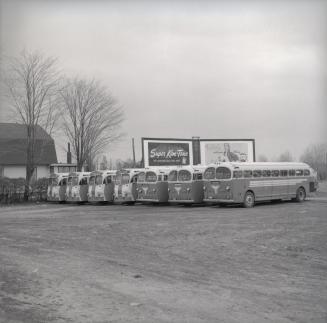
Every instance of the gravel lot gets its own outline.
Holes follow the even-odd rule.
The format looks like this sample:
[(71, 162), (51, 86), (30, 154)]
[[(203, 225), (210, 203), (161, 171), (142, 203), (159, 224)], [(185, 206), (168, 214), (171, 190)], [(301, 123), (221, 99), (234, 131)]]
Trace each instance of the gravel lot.
[(12, 323), (19, 322), (327, 322), (327, 193), (300, 204), (288, 202), (261, 204), (250, 210), (237, 207), (211, 207), (80, 205), (67, 205), (46, 204), (8, 207), (0, 208), (0, 322)]

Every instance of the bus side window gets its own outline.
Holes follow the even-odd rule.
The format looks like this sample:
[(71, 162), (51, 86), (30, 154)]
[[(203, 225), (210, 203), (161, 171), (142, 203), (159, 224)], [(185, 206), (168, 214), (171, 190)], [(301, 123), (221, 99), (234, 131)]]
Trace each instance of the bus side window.
[(265, 177), (270, 177), (271, 175), (271, 171), (269, 170), (263, 170), (262, 172), (262, 176)]
[(296, 176), (303, 176), (303, 170), (302, 169), (298, 169), (297, 171), (296, 169)]
[(310, 176), (310, 170), (306, 169), (304, 171), (304, 176)]
[(253, 177), (252, 176), (252, 170), (244, 170), (244, 173), (243, 174), (245, 178)]
[(168, 179), (168, 175), (164, 175), (164, 179), (162, 180), (167, 181)]
[(289, 170), (289, 176), (295, 176), (295, 171), (296, 170), (293, 169)]
[(287, 170), (280, 170), (280, 176), (284, 177), (288, 176), (288, 174)]
[(272, 170), (271, 172), (273, 177), (279, 177), (279, 170)]
[(240, 170), (235, 170), (237, 171), (233, 171), (233, 177), (236, 178), (241, 178), (242, 176), (242, 171)]
[(262, 173), (262, 171), (260, 170), (254, 170), (253, 173), (253, 177), (261, 177)]

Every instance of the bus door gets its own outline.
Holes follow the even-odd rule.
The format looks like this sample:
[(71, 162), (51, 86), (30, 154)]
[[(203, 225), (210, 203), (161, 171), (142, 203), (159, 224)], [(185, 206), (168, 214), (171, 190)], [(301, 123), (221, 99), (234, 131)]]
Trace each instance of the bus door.
[(188, 193), (191, 195), (190, 198), (195, 203), (202, 203), (203, 201), (204, 196), (203, 185), (203, 174), (201, 173), (193, 173), (193, 179), (191, 187), (191, 191)]
[(59, 181), (59, 201), (65, 201), (65, 197), (67, 184), (67, 178), (65, 177), (63, 178)]
[(115, 199), (119, 199), (118, 200), (122, 199), (122, 174), (120, 173), (116, 175), (114, 179), (115, 181)]
[(114, 184), (113, 175), (109, 175), (105, 177), (103, 181), (104, 185), (104, 200), (107, 201), (111, 202), (113, 201), (114, 193)]
[(87, 201), (88, 185), (88, 177), (84, 176), (80, 179), (79, 183), (78, 188), (79, 186), (79, 195), (80, 201)]
[(103, 183), (102, 176), (101, 174), (97, 174), (95, 178), (95, 197), (99, 199), (100, 198), (104, 198), (104, 187)]
[(155, 196), (158, 202), (161, 203), (166, 203), (168, 200), (168, 184), (167, 179), (168, 181), (168, 175), (164, 174), (159, 174), (157, 177), (157, 181), (155, 185)]
[(137, 196), (137, 176), (139, 175), (135, 174), (131, 179), (130, 181), (131, 183), (130, 192), (132, 196), (131, 196), (133, 201), (135, 201)]
[(89, 181), (89, 196), (91, 200), (94, 200), (95, 198), (95, 175), (91, 175), (93, 176), (90, 176)]

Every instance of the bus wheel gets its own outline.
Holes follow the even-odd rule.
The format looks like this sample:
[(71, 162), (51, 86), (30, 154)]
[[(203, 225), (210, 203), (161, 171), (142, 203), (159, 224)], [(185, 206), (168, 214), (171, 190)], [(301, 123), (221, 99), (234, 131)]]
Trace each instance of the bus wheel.
[(296, 201), (298, 202), (302, 202), (304, 201), (306, 197), (306, 193), (304, 188), (302, 187), (301, 187), (297, 189), (296, 196)]
[(248, 208), (250, 208), (254, 206), (255, 198), (253, 193), (249, 191), (247, 192), (246, 193), (244, 197), (243, 207)]

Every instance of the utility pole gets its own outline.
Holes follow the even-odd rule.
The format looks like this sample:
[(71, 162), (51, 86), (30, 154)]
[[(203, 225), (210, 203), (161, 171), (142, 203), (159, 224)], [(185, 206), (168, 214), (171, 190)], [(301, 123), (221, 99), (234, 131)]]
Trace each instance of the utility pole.
[(135, 149), (134, 138), (132, 138), (132, 143), (133, 157), (133, 168), (135, 168), (136, 161), (135, 160)]

